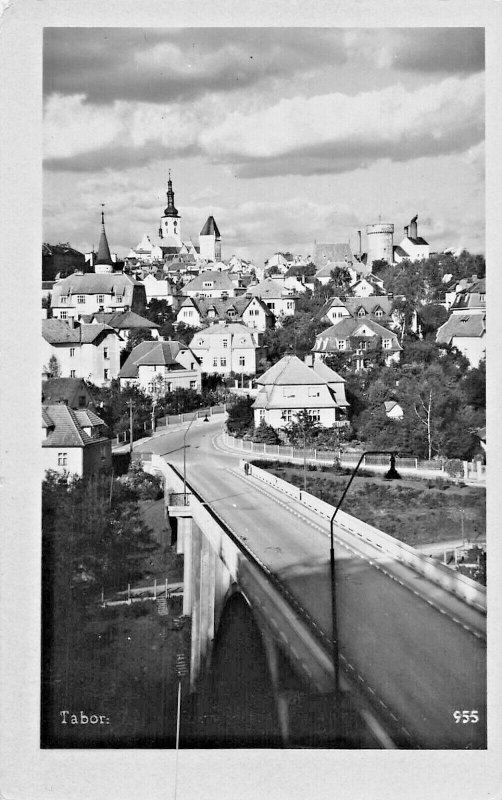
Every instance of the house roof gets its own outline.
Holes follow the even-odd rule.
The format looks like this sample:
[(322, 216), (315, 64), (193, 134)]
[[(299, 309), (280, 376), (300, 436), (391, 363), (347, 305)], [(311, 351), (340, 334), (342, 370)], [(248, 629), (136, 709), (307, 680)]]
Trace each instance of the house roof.
[(271, 278), (267, 278), (254, 286), (247, 286), (247, 293), (260, 298), (278, 299), (283, 297), (283, 288), (281, 284)]
[(83, 430), (83, 426), (88, 427), (105, 426), (104, 422), (92, 412), (86, 410), (76, 411), (63, 404), (42, 405), (42, 427), (50, 431), (47, 436), (42, 442), (42, 447), (83, 447), (100, 439), (106, 439), (106, 436), (91, 437)]
[(86, 273), (84, 274), (74, 274), (56, 283), (54, 288), (59, 290), (62, 295), (70, 293), (75, 294), (109, 294), (113, 292), (116, 294), (124, 294), (124, 290), (132, 286), (142, 285), (126, 274), (122, 273)]
[[(219, 322), (200, 331), (193, 336), (190, 344), (190, 348), (197, 350), (198, 347), (210, 347), (210, 337), (221, 336), (225, 334), (232, 338), (232, 348), (237, 349), (242, 348), (257, 347), (257, 333), (243, 324), (236, 322), (233, 323)], [(202, 340), (202, 344), (197, 343)]]
[(96, 262), (97, 265), (103, 264), (112, 266), (113, 262), (112, 261), (109, 247), (104, 226), (103, 224), (101, 233), (100, 238), (97, 257)]
[[(233, 292), (234, 287), (231, 279), (226, 271), (206, 270), (192, 279), (184, 288), (184, 292), (193, 291), (201, 292), (209, 290), (207, 289)], [(212, 287), (205, 287), (204, 283), (212, 282)]]
[(262, 385), (321, 385), (327, 382), (321, 375), (308, 366), (295, 355), (287, 355), (271, 367), (262, 375), (256, 379), (256, 383)]
[(337, 382), (345, 383), (345, 379), (341, 377), (338, 373), (326, 365), (323, 361), (315, 360), (312, 369), (322, 378), (328, 383), (339, 383)]
[(180, 308), (189, 307), (195, 307), (198, 311), (201, 317), (207, 317), (210, 310), (214, 309), (217, 317), (226, 317), (230, 309), (234, 308), (240, 318), (246, 309), (253, 301), (258, 304), (267, 317), (273, 317), (272, 313), (268, 307), (260, 298), (241, 295), (242, 296), (223, 299), (217, 298), (213, 299), (209, 298), (186, 298), (183, 302)]
[(353, 316), (363, 307), (367, 314), (374, 314), (379, 307), (386, 316), (390, 316), (393, 304), (391, 299), (386, 295), (375, 295), (368, 297), (346, 297), (344, 304)]
[(384, 402), (385, 412), (388, 413), (397, 407), (401, 410), (403, 410), (402, 409), (398, 402), (394, 400), (389, 400)]
[(112, 328), (119, 330), (140, 329), (158, 329), (160, 326), (144, 317), (143, 317), (132, 311), (126, 311), (122, 312), (99, 312), (89, 315), (83, 315), (82, 319), (89, 322), (93, 321), (107, 325)]
[(374, 334), (384, 339), (390, 339), (392, 343), (389, 352), (401, 350), (396, 334), (369, 318), (365, 317), (362, 319), (350, 317), (341, 320), (328, 328), (317, 335), (313, 351), (315, 352), (328, 351), (333, 349), (337, 350), (336, 342), (341, 339), (346, 339), (352, 336), (361, 336), (357, 332), (361, 326), (365, 326), (371, 330)]
[(118, 335), (115, 330), (107, 325), (101, 324), (76, 324), (74, 328), (70, 327), (65, 321), (56, 319), (44, 319), (42, 322), (42, 333), (43, 337), (48, 343), (52, 345), (70, 343), (85, 344), (92, 343), (102, 335)]
[(209, 216), (205, 223), (203, 228), (200, 233), (200, 236), (214, 235), (217, 239), (221, 238), (219, 230), (213, 216)]
[[(126, 360), (119, 373), (119, 378), (138, 378), (138, 366), (162, 366), (171, 367), (176, 366), (177, 369), (182, 370), (186, 368), (176, 359), (180, 351), (189, 349), (186, 345), (176, 340), (154, 342), (150, 341), (145, 341), (138, 344), (132, 351)], [(194, 358), (198, 363), (198, 360), (194, 354)]]
[(316, 243), (315, 248), (314, 263), (321, 263), (322, 261), (339, 262), (352, 263), (353, 259), (353, 254), (349, 243), (341, 242), (337, 243)]
[(408, 257), (408, 253), (399, 245), (394, 245), (393, 250), (394, 254), (399, 256), (402, 258), (406, 258)]
[(436, 339), (437, 343), (444, 343), (449, 344), (454, 337), (459, 338), (479, 338), (486, 334), (486, 317), (485, 313), (470, 313), (464, 315), (460, 314), (452, 314), (446, 322), (438, 328)]

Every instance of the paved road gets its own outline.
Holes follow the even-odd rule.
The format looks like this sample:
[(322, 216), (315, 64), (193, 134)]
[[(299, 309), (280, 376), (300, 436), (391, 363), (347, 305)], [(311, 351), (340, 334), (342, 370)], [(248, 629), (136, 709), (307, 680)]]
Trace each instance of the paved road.
[[(436, 587), (430, 587), (433, 606), (421, 596), (430, 588), (415, 573), (376, 552), (372, 559), (367, 550), (349, 549), (345, 533), (337, 528), (337, 601), (339, 613), (339, 637), (344, 666), (369, 694), (385, 716), (391, 716), (400, 731), (403, 743), (426, 748), (484, 748), (485, 742), (486, 706), (486, 658), (482, 615)], [(237, 468), (239, 456), (224, 450), (217, 440), (222, 421), (207, 423), (195, 422), (187, 436), (187, 478), (225, 521), (283, 581), (329, 636), (331, 628), (330, 604), (328, 523), (317, 515), (252, 478), (245, 477)], [(183, 434), (183, 430), (159, 437), (143, 447), (158, 453), (179, 467), (183, 460)], [(480, 718), (478, 723), (456, 723), (453, 714), (456, 710), (476, 710)], [(351, 514), (350, 501), (347, 497), (345, 510)]]

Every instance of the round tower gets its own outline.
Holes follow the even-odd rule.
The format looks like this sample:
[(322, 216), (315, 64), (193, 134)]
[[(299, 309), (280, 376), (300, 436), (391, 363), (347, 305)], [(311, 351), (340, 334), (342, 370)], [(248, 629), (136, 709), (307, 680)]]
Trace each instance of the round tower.
[(374, 261), (381, 260), (387, 261), (390, 265), (393, 261), (393, 239), (394, 225), (391, 223), (380, 223), (366, 226), (367, 242), (367, 265), (371, 266)]

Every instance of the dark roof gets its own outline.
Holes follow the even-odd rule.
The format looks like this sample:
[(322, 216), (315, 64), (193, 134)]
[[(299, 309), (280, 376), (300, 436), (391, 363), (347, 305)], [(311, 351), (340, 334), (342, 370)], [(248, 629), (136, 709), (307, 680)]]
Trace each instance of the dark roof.
[(92, 412), (84, 410), (76, 411), (63, 404), (52, 405), (46, 404), (42, 406), (42, 426), (50, 432), (42, 442), (42, 447), (83, 447), (88, 444), (108, 437), (99, 435), (91, 437), (84, 431), (83, 427), (94, 427), (105, 426), (104, 422)]
[(99, 324), (76, 324), (74, 328), (70, 327), (65, 321), (56, 319), (44, 319), (42, 322), (42, 334), (44, 339), (50, 344), (79, 343), (83, 344), (92, 343), (103, 334), (105, 335), (109, 334), (118, 335), (116, 331), (107, 325)]
[(357, 334), (357, 329), (361, 326), (366, 326), (376, 335), (384, 339), (391, 339), (392, 345), (388, 352), (401, 350), (396, 334), (373, 320), (366, 317), (361, 319), (348, 317), (331, 326), (317, 335), (314, 347), (312, 352), (320, 352), (333, 350), (338, 351), (336, 343), (338, 339), (345, 339), (355, 336), (361, 336), (361, 334)]
[(158, 329), (160, 326), (144, 317), (143, 317), (132, 311), (125, 311), (123, 312), (99, 312), (89, 315), (82, 316), (82, 320), (90, 322), (95, 321), (103, 324), (118, 330), (141, 329)]
[(97, 257), (96, 261), (96, 265), (100, 265), (103, 264), (112, 266), (113, 264), (107, 239), (105, 229), (103, 224), (101, 233), (100, 238)]
[(77, 397), (84, 393), (87, 401), (88, 399), (93, 406), (94, 402), (92, 396), (85, 382), (82, 378), (52, 378), (42, 382), (42, 402), (49, 404), (65, 403), (71, 407), (78, 408), (78, 402)]
[(397, 245), (393, 247), (394, 255), (398, 255), (403, 258), (407, 258), (408, 254), (401, 246)]
[[(174, 367), (180, 370), (186, 369), (177, 359), (179, 352), (183, 350), (188, 350), (189, 348), (181, 342), (173, 340), (155, 342), (149, 341), (145, 341), (140, 343), (134, 348), (122, 367), (119, 373), (119, 378), (138, 378), (138, 367), (142, 365), (158, 365), (170, 367)], [(199, 360), (194, 354), (194, 359), (198, 362)]]
[(220, 233), (216, 223), (213, 216), (209, 216), (203, 228), (200, 233), (200, 236), (206, 236), (211, 235), (216, 237), (216, 239), (220, 239)]
[(413, 238), (409, 236), (408, 235), (407, 239), (413, 243), (413, 244), (418, 245), (428, 245), (428, 242), (421, 237), (417, 237)]

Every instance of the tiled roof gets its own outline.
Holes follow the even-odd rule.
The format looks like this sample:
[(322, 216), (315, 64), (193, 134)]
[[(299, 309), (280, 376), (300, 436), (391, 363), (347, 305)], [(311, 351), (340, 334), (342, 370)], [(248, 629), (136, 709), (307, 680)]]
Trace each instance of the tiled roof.
[(213, 216), (209, 216), (203, 228), (200, 233), (200, 236), (214, 235), (218, 240), (220, 237), (220, 233), (216, 223)]
[(349, 243), (316, 243), (315, 248), (314, 263), (319, 264), (324, 261), (339, 262), (344, 262), (351, 263), (353, 260), (353, 255)]
[[(86, 415), (91, 414), (94, 421), (90, 423), (92, 427), (105, 424), (101, 419), (91, 412), (85, 411), (75, 411), (64, 404), (42, 405), (42, 413), (43, 427), (50, 431), (48, 435), (42, 442), (42, 447), (82, 447), (98, 440), (85, 433), (79, 420), (86, 421), (91, 419)], [(104, 439), (108, 437), (97, 437)]]
[(397, 245), (393, 247), (394, 254), (399, 256), (402, 258), (408, 258), (408, 253), (399, 245)]
[[(232, 348), (235, 349), (252, 347), (256, 347), (256, 331), (251, 329), (240, 323), (231, 323), (219, 322), (200, 331), (193, 336), (190, 344), (190, 348), (195, 349), (202, 347), (210, 347), (210, 337), (222, 336), (226, 334), (232, 338)], [(204, 343), (201, 345), (197, 344), (200, 340)]]
[(282, 357), (282, 359), (267, 370), (263, 375), (256, 379), (256, 383), (262, 385), (320, 385), (327, 382), (319, 374), (309, 367), (295, 355), (290, 355)]
[(369, 314), (373, 314), (379, 307), (387, 317), (391, 315), (393, 302), (387, 295), (374, 295), (366, 298), (356, 297), (346, 297), (344, 304), (352, 315), (356, 315), (361, 306)]
[(357, 332), (360, 327), (364, 326), (368, 328), (376, 335), (384, 339), (391, 339), (392, 345), (388, 352), (401, 350), (397, 337), (394, 333), (373, 320), (366, 317), (362, 319), (350, 317), (338, 322), (317, 335), (313, 351), (316, 352), (323, 352), (338, 349), (336, 343), (338, 339), (346, 339), (352, 336), (362, 336)]
[[(179, 370), (185, 369), (182, 364), (177, 361), (177, 356), (181, 350), (188, 350), (187, 346), (180, 342), (175, 340), (169, 340), (156, 342), (146, 341), (139, 343), (132, 351), (126, 360), (119, 373), (119, 378), (138, 378), (138, 367), (142, 365), (159, 365), (171, 367), (175, 366)], [(198, 363), (198, 360), (194, 354), (194, 358)]]
[(409, 236), (408, 235), (407, 239), (415, 245), (428, 245), (428, 242), (421, 237), (417, 237), (413, 238)]
[(101, 324), (78, 324), (73, 328), (64, 321), (56, 319), (44, 319), (42, 322), (42, 334), (44, 339), (50, 344), (59, 344), (70, 343), (85, 344), (92, 343), (103, 334), (108, 334), (119, 335), (111, 327)]
[(126, 311), (122, 312), (98, 312), (90, 315), (93, 320), (107, 325), (118, 330), (141, 329), (158, 329), (160, 326), (144, 317), (143, 317), (132, 311)]
[(483, 336), (486, 331), (486, 315), (483, 313), (471, 313), (473, 312), (464, 315), (460, 314), (452, 314), (448, 320), (437, 330), (436, 342), (449, 344), (454, 337), (459, 338), (469, 337), (470, 338), (478, 338)]
[(71, 405), (78, 392), (84, 391), (88, 397), (90, 393), (84, 381), (82, 378), (51, 378), (42, 382), (42, 399), (44, 403), (51, 404), (65, 402)]
[(283, 288), (281, 284), (271, 278), (267, 278), (254, 286), (248, 286), (247, 293), (257, 297), (271, 299), (278, 299), (283, 297)]
[(75, 294), (109, 294), (113, 291), (116, 294), (124, 294), (125, 289), (137, 285), (141, 285), (126, 274), (122, 273), (105, 273), (103, 274), (89, 273), (83, 274), (74, 274), (62, 280), (57, 282), (56, 286), (62, 295), (70, 293)]
[(326, 365), (323, 361), (315, 360), (312, 367), (315, 372), (328, 383), (332, 383), (339, 382), (345, 383), (345, 379), (341, 377), (338, 373)]
[[(225, 271), (206, 270), (193, 279), (184, 287), (184, 291), (195, 291), (200, 292), (217, 290), (233, 292), (234, 286), (227, 272)], [(204, 284), (209, 282), (213, 284), (211, 287), (204, 286)]]

